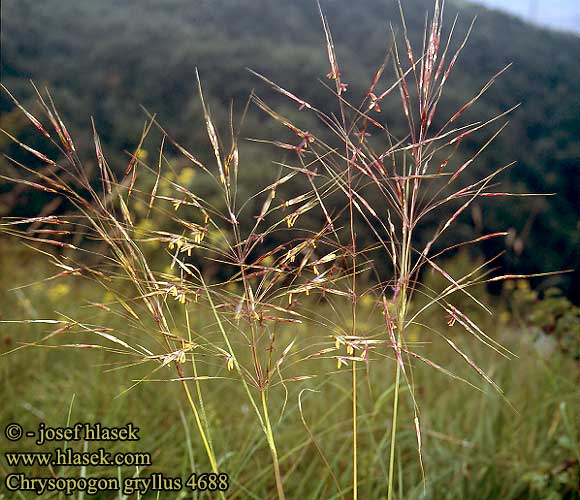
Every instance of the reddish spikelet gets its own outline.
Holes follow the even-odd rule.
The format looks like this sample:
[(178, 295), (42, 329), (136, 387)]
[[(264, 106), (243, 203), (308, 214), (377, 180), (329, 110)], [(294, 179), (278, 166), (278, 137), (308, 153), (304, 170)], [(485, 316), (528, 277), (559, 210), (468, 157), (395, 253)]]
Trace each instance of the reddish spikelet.
[(158, 168), (155, 182), (151, 192), (149, 204), (148, 209), (151, 210), (155, 199), (159, 184), (161, 173), (161, 164), (163, 156), (163, 150), (166, 136), (164, 135), (161, 142), (160, 151), (159, 155)]
[(0, 84), (1, 88), (6, 92), (14, 103), (25, 115), (29, 120), (46, 138), (50, 139), (50, 134), (46, 130), (40, 121), (37, 119), (21, 105), (19, 101), (14, 97), (4, 85)]
[(275, 90), (298, 103), (300, 112), (305, 108), (310, 109), (314, 109), (309, 103), (298, 97), (294, 94), (276, 84), (264, 76), (250, 69), (249, 71), (255, 75), (260, 78), (274, 88)]
[(474, 130), (469, 130), (467, 131), (462, 133), (451, 140), (449, 144), (452, 145), (461, 143), (465, 137), (469, 136), (470, 134), (474, 132)]
[(445, 53), (443, 53), (435, 74), (434, 79), (435, 82), (439, 80), (440, 77), (443, 70), (446, 58), (446, 57)]
[(391, 346), (395, 353), (397, 361), (402, 371), (404, 371), (404, 365), (402, 357), (401, 350), (398, 343), (394, 332), (396, 327), (393, 319), (389, 312), (386, 298), (383, 294), (383, 301), (382, 301), (385, 320), (385, 324), (389, 335)]
[[(386, 90), (381, 94), (377, 97), (371, 100), (371, 104), (369, 106), (369, 110), (374, 108), (374, 107), (378, 106), (378, 103), (384, 99), (386, 97), (394, 90), (400, 86), (400, 81), (402, 77), (400, 76), (399, 75), (399, 79)], [(406, 75), (410, 70), (408, 70), (402, 75)]]
[(410, 98), (408, 89), (404, 75), (401, 79), (401, 85), (399, 86), (401, 97), (403, 108), (405, 115), (409, 120), (410, 117), (409, 106), (410, 102)]
[(80, 202), (84, 207), (91, 211), (95, 209), (94, 208), (89, 201), (88, 201), (83, 197), (79, 197), (75, 199), (77, 200), (76, 201)]
[(42, 238), (35, 238), (35, 240), (41, 242), (45, 243), (62, 248), (75, 249), (77, 249), (77, 247), (71, 244), (55, 240), (53, 240)]
[(50, 134), (46, 131), (42, 124), (31, 114), (21, 107), (21, 109), (26, 115), (33, 124), (46, 138), (50, 138)]
[(442, 80), (442, 84), (444, 84), (445, 83), (453, 68), (455, 64), (458, 57), (458, 56), (457, 52), (453, 57), (451, 61), (445, 72)]
[(138, 145), (130, 159), (129, 163), (125, 170), (124, 175), (127, 176), (131, 170), (133, 170), (144, 142), (155, 120), (156, 115), (153, 115), (149, 121), (145, 126)]
[(573, 269), (566, 270), (553, 272), (538, 273), (523, 275), (511, 274), (507, 274), (491, 278), (485, 281), (489, 283), (494, 282), (508, 280), (512, 280), (527, 279), (535, 277), (543, 277), (556, 275), (566, 273), (570, 273), (575, 271)]
[(18, 140), (13, 136), (3, 129), (0, 129), (0, 131), (4, 133), (7, 136), (14, 142), (24, 149), (32, 154), (44, 162), (51, 165), (57, 165), (54, 161), (50, 159), (42, 153), (23, 143)]
[(0, 174), (0, 178), (9, 181), (29, 186), (35, 189), (37, 189), (45, 192), (54, 193), (58, 193), (58, 191), (35, 182), (29, 181), (22, 179), (12, 179), (12, 178), (1, 175)]
[(111, 312), (111, 308), (102, 303), (98, 303), (90, 302), (90, 306), (91, 305), (107, 312)]
[(70, 231), (59, 230), (45, 229), (34, 229), (30, 230), (31, 233), (40, 234), (46, 234), (63, 235), (67, 235), (74, 234)]
[(42, 105), (44, 110), (57, 134), (62, 145), (67, 153), (75, 153), (75, 147), (71, 137), (56, 109), (55, 105), (49, 92), (46, 89), (46, 92), (49, 104), (45, 102), (37, 88), (33, 85)]
[(476, 242), (479, 242), (494, 238), (499, 237), (507, 236), (510, 233), (506, 232), (494, 232), (496, 233), (492, 233), (485, 235), (484, 235), (472, 241)]
[(407, 54), (409, 62), (412, 67), (415, 65), (415, 60), (412, 49), (410, 41), (408, 38), (407, 34), (405, 32), (404, 40), (405, 38), (405, 43), (407, 51)]
[(395, 173), (394, 175), (395, 179), (395, 183), (396, 189), (397, 198), (402, 205), (403, 203), (403, 199), (402, 184), (400, 179), (398, 175)]
[(179, 144), (175, 142), (170, 138), (171, 143), (176, 147), (181, 154), (182, 154), (190, 161), (195, 165), (205, 170), (205, 166), (198, 160), (193, 155), (180, 145)]
[(437, 107), (439, 101), (437, 99), (432, 105), (430, 109), (426, 124), (426, 129), (429, 129), (436, 111)]
[(511, 63), (502, 69), (498, 72), (489, 80), (486, 83), (477, 95), (460, 108), (460, 110), (455, 113), (448, 123), (451, 123), (461, 116), (465, 112), (470, 109), (473, 104), (478, 101), (481, 96), (490, 88), (500, 75), (501, 75), (511, 67)]
[(329, 63), (331, 68), (330, 72), (326, 76), (330, 79), (340, 82), (340, 72), (336, 58), (334, 47), (332, 40), (330, 36), (330, 32), (326, 26), (326, 22), (324, 19), (325, 31), (327, 38), (327, 52)]
[(425, 101), (427, 100), (431, 86), (434, 66), (436, 62), (439, 50), (440, 40), (440, 33), (442, 12), (438, 1), (437, 0), (435, 7), (428, 43), (426, 57), (424, 61), (425, 68), (423, 76), (419, 86), (422, 88)]
[(495, 139), (505, 128), (509, 122), (507, 122), (501, 126), (483, 146), (478, 150), (476, 154), (462, 165), (452, 176), (449, 181), (449, 183), (453, 182), (459, 175), (475, 161), (478, 157)]
[(374, 93), (377, 86), (384, 71), (385, 66), (384, 62), (377, 70), (374, 75), (370, 85), (366, 92), (366, 96), (371, 98), (371, 100), (376, 99), (376, 97)]
[(132, 167), (131, 176), (131, 180), (128, 189), (128, 196), (131, 196), (132, 191), (134, 187), (137, 177), (137, 170), (136, 165), (133, 169)]
[[(449, 121), (451, 123), (461, 116), (462, 114), (470, 108), (473, 103), (472, 102), (468, 102), (459, 109), (452, 117)], [(461, 138), (467, 134), (467, 133), (463, 134), (462, 134)]]
[(13, 221), (11, 223), (12, 225), (25, 224), (46, 223), (44, 224), (67, 224), (68, 222), (57, 219), (56, 216), (41, 216), (39, 217), (35, 217), (24, 219)]
[(95, 125), (93, 120), (92, 124), (93, 126), (93, 133), (95, 148), (96, 155), (99, 168), (101, 174), (101, 178), (107, 193), (111, 195), (112, 191), (111, 184), (106, 163), (99, 138), (96, 131)]
[(382, 160), (381, 156), (379, 156), (374, 158), (372, 163), (371, 163), (370, 167), (376, 169), (382, 176), (387, 175), (387, 171)]
[(76, 325), (74, 324), (70, 324), (55, 330), (52, 333), (52, 335), (55, 335), (60, 334), (66, 332), (71, 329)]
[(75, 146), (73, 141), (66, 127), (55, 109), (54, 111), (58, 121), (61, 132), (60, 137), (61, 135), (61, 142), (65, 148), (69, 152), (75, 152)]
[(139, 150), (136, 150), (134, 154), (133, 154), (127, 167), (124, 172), (124, 174), (125, 176), (129, 174), (133, 169), (134, 166), (137, 159)]
[(443, 338), (476, 372), (499, 392), (501, 393), (502, 391), (492, 379), (474, 362), (453, 342), (447, 338)]

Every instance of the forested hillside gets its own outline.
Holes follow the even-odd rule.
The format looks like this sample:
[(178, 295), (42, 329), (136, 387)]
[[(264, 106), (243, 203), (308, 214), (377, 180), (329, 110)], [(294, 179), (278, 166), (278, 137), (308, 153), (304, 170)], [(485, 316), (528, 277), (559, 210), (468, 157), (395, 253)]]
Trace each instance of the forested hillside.
[[(32, 102), (29, 79), (50, 89), (66, 123), (70, 124), (86, 158), (92, 157), (90, 116), (94, 116), (105, 150), (119, 171), (127, 162), (121, 151), (134, 148), (146, 117), (139, 105), (158, 114), (158, 120), (182, 142), (198, 152), (204, 146), (194, 69), (198, 68), (214, 116), (225, 119), (231, 98), (240, 109), (252, 88), (268, 103), (295, 116), (298, 110), (245, 69), (253, 68), (320, 108), (332, 110), (336, 100), (320, 82), (328, 71), (323, 32), (315, 0), (197, 0), (123, 0), (2, 0), (2, 83), (23, 102)], [(513, 191), (557, 193), (556, 197), (524, 199), (481, 206), (483, 215), (479, 230), (513, 228), (519, 245), (510, 249), (504, 263), (509, 269), (537, 272), (576, 267), (579, 255), (580, 131), (579, 69), (580, 38), (539, 29), (497, 12), (484, 11), (479, 14), (466, 47), (456, 65), (437, 118), (443, 122), (481, 89), (488, 79), (509, 63), (514, 64), (464, 117), (469, 121), (483, 120), (522, 103), (511, 115), (509, 126), (481, 160), (489, 170), (516, 160), (517, 164), (504, 175), (505, 182)], [(330, 22), (349, 97), (356, 99), (363, 94), (391, 43), (390, 24), (400, 33), (400, 16), (394, 0), (327, 0), (320, 3)], [(411, 41), (420, 46), (426, 11), (433, 8), (431, 0), (403, 0)], [(447, 32), (456, 14), (455, 47), (462, 41), (478, 8), (447, 2)], [(253, 108), (243, 133), (244, 137), (265, 137), (279, 130), (262, 112)], [(20, 128), (12, 101), (4, 94), (0, 103), (4, 128), (12, 128), (28, 141), (40, 140), (34, 130)], [(396, 131), (401, 124), (400, 101), (391, 100), (377, 117)], [(480, 147), (484, 136), (465, 140), (462, 146), (468, 154)], [(269, 169), (267, 145), (263, 154), (248, 168)], [(379, 87), (385, 88), (395, 79), (389, 67)], [(564, 277), (560, 284), (570, 287), (573, 280)], [(502, 248), (487, 248), (490, 254)], [(272, 159), (281, 158), (275, 150)]]

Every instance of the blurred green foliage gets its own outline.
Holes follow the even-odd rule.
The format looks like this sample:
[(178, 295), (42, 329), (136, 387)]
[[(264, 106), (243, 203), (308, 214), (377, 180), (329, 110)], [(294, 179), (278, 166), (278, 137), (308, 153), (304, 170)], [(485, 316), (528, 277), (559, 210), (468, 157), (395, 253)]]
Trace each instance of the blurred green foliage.
[(537, 292), (531, 289), (528, 282), (522, 281), (515, 283), (511, 281), (504, 284), (504, 289), (507, 300), (511, 307), (513, 318), (522, 326), (527, 327), (532, 334), (537, 345), (549, 354), (555, 349), (557, 349), (576, 360), (580, 360), (580, 307), (576, 306), (556, 288), (550, 288), (544, 292), (541, 298)]
[[(505, 392), (502, 396), (487, 386), (455, 352), (424, 329), (417, 330), (413, 349), (480, 388), (459, 383), (429, 366), (414, 362), (413, 377), (421, 413), (423, 433), (422, 451), (427, 483), (421, 483), (412, 408), (409, 397), (401, 409), (400, 470), (399, 478), (403, 499), (578, 499), (579, 448), (577, 418), (578, 394), (578, 362), (558, 350), (546, 358), (539, 357), (521, 329), (513, 330), (488, 316), (481, 328), (501, 341), (519, 357), (508, 360), (485, 348), (470, 336), (456, 332), (452, 338), (489, 373)], [(18, 422), (26, 429), (35, 429), (41, 421), (48, 426), (66, 426), (70, 408), (71, 421), (99, 422), (106, 426), (120, 426), (129, 421), (140, 427), (141, 441), (108, 443), (108, 452), (152, 452), (154, 466), (141, 474), (143, 478), (154, 472), (186, 478), (194, 470), (210, 469), (192, 416), (187, 413), (179, 383), (168, 381), (175, 376), (170, 366), (138, 365), (113, 350), (56, 348), (56, 344), (94, 343), (94, 337), (70, 331), (38, 343), (54, 330), (54, 325), (7, 323), (0, 327), (0, 399), (0, 422)], [(275, 424), (289, 498), (330, 498), (337, 495), (335, 486), (301, 419), (296, 404), (301, 390), (312, 389), (302, 396), (304, 419), (330, 462), (347, 499), (351, 480), (350, 447), (350, 402), (348, 370), (333, 370), (334, 360), (308, 360), (311, 379), (288, 384), (288, 396), (280, 389), (269, 394), (277, 417)], [(118, 332), (140, 335), (148, 348), (143, 332), (133, 331), (126, 319), (89, 306), (95, 302), (111, 302), (99, 287), (82, 277), (68, 276), (43, 282), (56, 269), (29, 248), (0, 240), (0, 267), (4, 286), (0, 287), (0, 319), (5, 320), (67, 316), (110, 326)], [(273, 498), (274, 493), (266, 442), (254, 421), (242, 390), (233, 381), (220, 388), (211, 379), (203, 383), (208, 418), (220, 456), (220, 468), (232, 477), (231, 497)], [(361, 498), (384, 498), (387, 466), (389, 410), (393, 379), (392, 364), (377, 359), (361, 370), (359, 435), (361, 472)], [(313, 325), (292, 326), (279, 332), (283, 342), (300, 334), (316, 339), (329, 333)], [(135, 468), (113, 469), (87, 467), (87, 477), (107, 475), (133, 476)], [(200, 355), (205, 370), (227, 378), (225, 364), (206, 363)], [(192, 306), (192, 320), (200, 325), (212, 322), (207, 313)], [(23, 440), (10, 446), (13, 451), (30, 451), (30, 442)], [(28, 466), (20, 471), (30, 475), (43, 475), (45, 468)], [(445, 318), (434, 315), (429, 325), (446, 329)], [(55, 468), (57, 474), (69, 478), (72, 468)], [(530, 293), (528, 286), (515, 287), (521, 297)], [(52, 451), (55, 443), (48, 443), (34, 451)], [(458, 269), (467, 257), (461, 256), (451, 267)], [(101, 443), (88, 443), (88, 451), (94, 451)], [(159, 498), (179, 498), (170, 493)], [(78, 442), (69, 445), (80, 452)]]
[[(215, 119), (226, 133), (229, 102), (233, 99), (238, 113), (252, 88), (265, 100), (308, 129), (318, 132), (320, 126), (245, 70), (249, 66), (322, 109), (333, 111), (336, 99), (318, 82), (328, 71), (322, 28), (314, 0), (256, 0), (230, 1), (76, 0), (4, 0), (2, 7), (2, 82), (18, 97), (31, 104), (32, 91), (28, 79), (49, 87), (90, 168), (94, 153), (88, 118), (93, 115), (111, 165), (121, 172), (128, 161), (122, 150), (134, 150), (145, 119), (139, 104), (158, 114), (159, 121), (181, 142), (202, 158), (210, 156), (195, 89), (194, 68), (198, 67)], [(457, 12), (459, 16), (452, 48), (461, 42), (474, 15), (478, 13), (477, 23), (450, 79), (447, 94), (440, 104), (434, 125), (441, 125), (481, 88), (489, 78), (507, 64), (514, 65), (465, 116), (463, 123), (484, 120), (520, 102), (522, 106), (512, 114), (510, 126), (474, 167), (481, 175), (514, 160), (519, 163), (505, 174), (503, 190), (555, 193), (555, 197), (478, 204), (477, 213), (462, 219), (447, 244), (491, 230), (513, 229), (502, 264), (507, 271), (538, 272), (578, 267), (579, 255), (580, 104), (577, 62), (580, 58), (579, 37), (538, 29), (506, 15), (480, 9), (463, 2), (447, 2), (447, 32)], [(397, 2), (328, 0), (321, 2), (333, 32), (344, 81), (349, 84), (348, 96), (356, 100), (364, 93), (391, 40), (389, 21), (400, 32)], [(242, 192), (250, 193), (255, 178), (272, 169), (271, 160), (281, 160), (279, 152), (267, 147), (246, 149)], [(403, 1), (410, 39), (420, 48), (425, 12), (433, 7), (432, 0), (407, 0)], [(257, 110), (251, 110), (242, 136), (269, 138), (285, 133)], [(395, 134), (403, 135), (404, 119), (397, 96), (384, 104), (381, 118)], [(11, 200), (10, 211), (40, 211), (47, 200), (36, 193)], [(546, 286), (557, 284), (570, 296), (578, 294), (578, 280), (567, 275), (547, 281)], [(488, 136), (474, 134), (462, 143), (463, 152), (457, 161), (476, 151)], [(14, 119), (5, 113), (14, 107), (5, 94), (0, 101), (3, 127), (10, 130)], [(43, 139), (31, 127), (23, 131), (15, 128), (20, 138), (35, 146)], [(493, 240), (483, 247), (488, 257), (506, 248), (505, 243)], [(389, 66), (381, 89), (394, 80)], [(10, 154), (20, 157), (14, 147), (2, 144)]]

